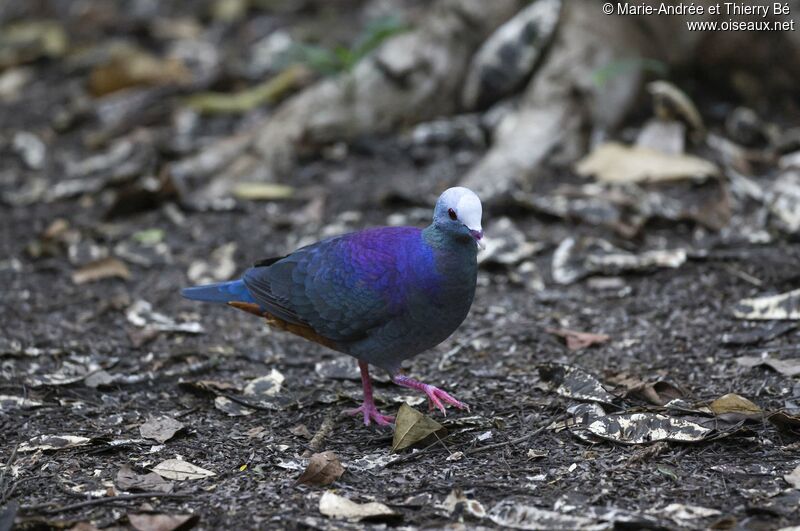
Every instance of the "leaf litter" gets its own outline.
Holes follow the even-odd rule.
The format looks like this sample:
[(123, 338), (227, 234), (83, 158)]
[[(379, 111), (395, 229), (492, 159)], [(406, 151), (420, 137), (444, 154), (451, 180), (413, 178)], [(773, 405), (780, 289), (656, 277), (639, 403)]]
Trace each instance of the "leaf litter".
[(315, 486), (325, 486), (330, 484), (339, 479), (345, 471), (337, 455), (332, 451), (319, 452), (312, 455), (306, 468), (300, 476), (296, 479), (295, 484), (303, 484)]
[(446, 435), (447, 431), (441, 424), (406, 404), (402, 404), (399, 410), (396, 418), (393, 438), (391, 447), (393, 452), (397, 452), (417, 444)]

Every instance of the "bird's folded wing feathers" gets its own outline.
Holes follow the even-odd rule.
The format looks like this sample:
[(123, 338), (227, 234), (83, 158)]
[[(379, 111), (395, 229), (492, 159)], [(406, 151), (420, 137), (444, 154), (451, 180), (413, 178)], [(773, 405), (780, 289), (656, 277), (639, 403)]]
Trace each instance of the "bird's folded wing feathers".
[(405, 289), (399, 278), (396, 256), (381, 246), (370, 245), (370, 240), (356, 240), (345, 236), (327, 240), (299, 250), (267, 267), (255, 267), (245, 272), (244, 281), (256, 301), (277, 317), (291, 323), (309, 326), (321, 335), (335, 341), (353, 341), (365, 336), (370, 330), (387, 322), (394, 316), (403, 300)]

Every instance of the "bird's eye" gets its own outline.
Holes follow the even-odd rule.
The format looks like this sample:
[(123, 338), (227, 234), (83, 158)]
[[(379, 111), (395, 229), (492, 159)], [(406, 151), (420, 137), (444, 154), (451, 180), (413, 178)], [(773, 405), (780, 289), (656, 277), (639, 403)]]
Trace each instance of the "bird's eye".
[(448, 214), (451, 220), (455, 220), (457, 219), (457, 215), (455, 211), (451, 208), (448, 210)]

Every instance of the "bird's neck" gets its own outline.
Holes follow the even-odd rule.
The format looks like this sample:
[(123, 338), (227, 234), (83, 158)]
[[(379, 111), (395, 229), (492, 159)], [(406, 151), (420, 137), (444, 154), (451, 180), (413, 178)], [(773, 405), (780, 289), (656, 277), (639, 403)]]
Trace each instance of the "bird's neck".
[(468, 235), (464, 236), (443, 230), (433, 223), (422, 231), (423, 240), (434, 249), (450, 251), (462, 251), (468, 253), (477, 254), (477, 247), (473, 238)]

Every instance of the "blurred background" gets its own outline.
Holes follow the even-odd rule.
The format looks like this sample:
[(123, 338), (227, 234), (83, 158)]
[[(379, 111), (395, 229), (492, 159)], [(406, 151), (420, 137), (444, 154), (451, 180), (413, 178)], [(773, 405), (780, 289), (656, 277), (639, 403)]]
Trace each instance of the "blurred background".
[[(136, 439), (136, 427), (153, 414), (180, 417), (190, 433), (168, 448), (217, 471), (248, 465), (259, 473), (216, 481), (219, 503), (247, 513), (252, 526), (289, 510), (317, 512), (305, 497), (287, 487), (296, 469), (275, 467), (308, 447), (301, 424), (315, 431), (329, 409), (354, 404), (359, 392), (356, 365), (223, 307), (196, 307), (179, 299), (180, 286), (232, 279), (257, 260), (280, 255), (324, 237), (375, 225), (427, 225), (437, 195), (451, 185), (469, 186), (483, 199), (487, 248), (480, 256), (479, 290), (470, 320), (435, 354), (410, 361), (409, 372), (456, 389), (498, 437), (523, 433), (530, 420), (556, 415), (533, 366), (544, 360), (574, 362), (599, 374), (633, 372), (645, 382), (671, 377), (688, 395), (702, 400), (733, 391), (761, 400), (762, 407), (791, 411), (800, 392), (790, 374), (743, 366), (735, 357), (767, 351), (781, 359), (795, 356), (800, 296), (741, 302), (788, 293), (798, 288), (800, 209), (800, 57), (799, 2), (767, 3), (765, 15), (709, 14), (714, 2), (694, 2), (706, 10), (698, 15), (635, 15), (580, 0), (198, 0), (3, 0), (0, 4), (0, 240), (2, 392), (33, 402), (0, 401), (0, 440), (4, 462), (10, 445), (47, 433)], [(125, 454), (57, 454), (50, 463), (81, 496), (108, 485), (125, 459), (147, 468), (149, 446), (128, 441)], [(579, 477), (605, 468), (563, 472), (577, 450), (549, 435), (550, 458), (539, 469), (523, 456), (488, 457), (487, 471), (507, 458), (521, 461), (490, 480), (518, 484), (522, 475), (551, 474), (540, 498), (551, 507), (565, 487), (591, 488)], [(225, 397), (274, 368), (287, 378), (280, 396), (263, 398), (282, 413), (244, 412)], [(29, 456), (18, 464), (20, 498), (28, 504), (66, 495), (40, 475), (43, 462)], [(331, 436), (331, 446), (350, 459), (387, 450), (386, 439), (360, 428)], [(405, 499), (402, 481), (352, 468), (347, 488)], [(698, 496), (688, 480), (668, 487), (671, 496), (716, 507), (730, 496), (756, 504), (746, 493)], [(445, 495), (457, 477), (483, 482), (480, 472), (454, 472), (422, 460), (409, 465), (437, 468), (429, 480)], [(603, 333), (592, 349), (566, 347), (553, 329)], [(692, 30), (689, 23), (770, 23), (772, 27), (742, 31)], [(405, 515), (410, 523), (450, 521), (430, 507)], [(607, 499), (633, 511), (640, 495), (657, 504), (662, 497), (654, 492)], [(187, 504), (213, 526), (236, 521), (234, 517)], [(100, 509), (90, 518), (111, 526), (120, 516)], [(390, 404), (403, 400), (396, 389), (382, 388)], [(491, 501), (503, 494), (488, 486), (478, 494)], [(646, 487), (632, 481), (611, 490)]]

